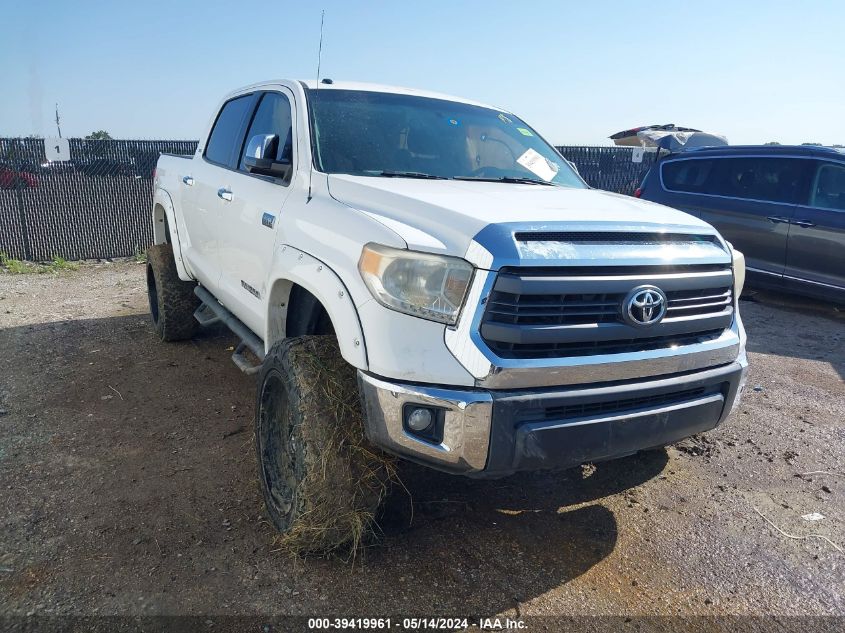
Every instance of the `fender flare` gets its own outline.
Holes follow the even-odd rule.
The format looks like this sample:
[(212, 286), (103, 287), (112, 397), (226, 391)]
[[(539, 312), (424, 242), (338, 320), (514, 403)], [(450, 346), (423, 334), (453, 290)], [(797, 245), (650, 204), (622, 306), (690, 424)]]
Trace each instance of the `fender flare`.
[[(170, 195), (165, 189), (157, 187), (154, 194), (153, 209), (153, 244), (165, 243), (167, 239), (165, 231), (169, 229), (171, 233), (171, 243), (178, 275), (181, 280), (193, 282), (194, 278), (182, 256), (182, 240), (180, 239), (179, 228), (174, 207)], [(160, 217), (156, 207), (161, 207), (164, 211), (164, 217)]]
[(301, 286), (315, 297), (326, 310), (332, 323), (343, 358), (356, 368), (366, 370), (368, 365), (365, 341), (358, 312), (347, 288), (338, 275), (325, 263), (290, 245), (280, 245), (268, 286), (266, 329), (264, 339), (266, 352), (276, 341), (286, 337), (287, 310), (291, 290), (294, 284)]

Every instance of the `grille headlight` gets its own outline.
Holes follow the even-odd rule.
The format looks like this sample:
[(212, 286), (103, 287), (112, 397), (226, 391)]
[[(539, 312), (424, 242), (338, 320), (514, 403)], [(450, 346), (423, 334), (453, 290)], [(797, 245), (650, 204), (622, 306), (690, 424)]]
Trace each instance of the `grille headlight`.
[(463, 259), (392, 248), (372, 243), (364, 246), (358, 266), (362, 278), (375, 299), (384, 306), (400, 312), (451, 325), (455, 324), (472, 277), (473, 267)]

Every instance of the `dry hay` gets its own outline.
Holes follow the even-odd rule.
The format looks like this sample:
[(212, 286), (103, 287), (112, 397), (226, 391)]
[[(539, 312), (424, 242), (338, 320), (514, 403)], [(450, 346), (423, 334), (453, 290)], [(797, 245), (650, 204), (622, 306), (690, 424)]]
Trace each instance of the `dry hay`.
[(366, 437), (364, 414), (358, 387), (356, 370), (342, 359), (333, 337), (308, 337), (313, 340), (297, 349), (298, 382), (302, 401), (301, 424), (291, 435), (304, 440), (290, 450), (301, 449), (300, 463), (304, 472), (293, 500), (300, 514), (287, 531), (276, 538), (277, 549), (298, 555), (313, 554), (330, 554), (355, 556), (360, 548), (380, 534), (375, 513), (394, 485), (401, 484), (397, 474), (397, 459), (370, 444)]

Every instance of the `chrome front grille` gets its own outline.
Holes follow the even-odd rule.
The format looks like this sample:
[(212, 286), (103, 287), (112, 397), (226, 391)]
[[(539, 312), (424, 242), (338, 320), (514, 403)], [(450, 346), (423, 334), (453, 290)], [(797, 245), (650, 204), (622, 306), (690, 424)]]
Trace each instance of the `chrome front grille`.
[[(494, 291), (489, 300), (486, 321), (526, 325), (552, 325), (601, 323), (618, 321), (621, 311), (621, 303), (627, 293), (552, 295), (521, 295)], [(702, 315), (722, 311), (731, 306), (732, 294), (730, 287), (667, 292), (668, 304), (668, 317)]]
[(667, 293), (668, 302), (667, 317), (704, 315), (718, 313), (730, 308), (733, 301), (731, 286), (717, 288), (711, 288), (671, 292)]
[[(663, 267), (588, 269), (507, 269), (499, 272), (488, 300), (481, 326), (481, 335), (490, 348), (503, 358), (541, 358), (638, 352), (699, 343), (718, 338), (724, 329), (730, 327), (733, 317), (732, 274), (729, 266), (693, 266), (671, 268)], [(622, 319), (624, 298), (639, 285), (654, 285), (663, 290), (667, 299), (667, 313), (659, 324), (636, 328)]]

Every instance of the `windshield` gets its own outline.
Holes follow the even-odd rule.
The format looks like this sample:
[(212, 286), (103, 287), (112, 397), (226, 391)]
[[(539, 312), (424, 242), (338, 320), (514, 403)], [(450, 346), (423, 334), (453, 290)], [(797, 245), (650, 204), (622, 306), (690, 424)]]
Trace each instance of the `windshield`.
[(410, 95), (351, 90), (309, 90), (316, 166), (321, 172), (366, 176), (465, 179), (523, 182), (527, 181), (581, 188), (587, 187), (571, 166), (527, 125), (517, 117), (493, 109), (457, 102)]

